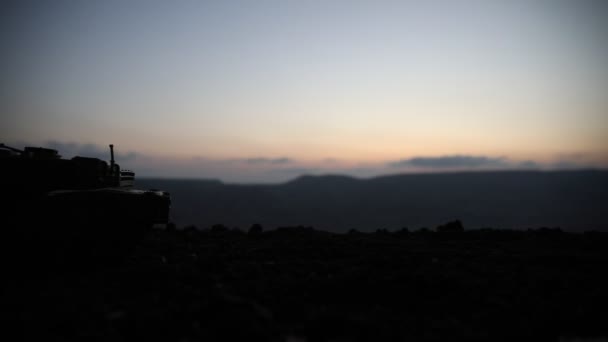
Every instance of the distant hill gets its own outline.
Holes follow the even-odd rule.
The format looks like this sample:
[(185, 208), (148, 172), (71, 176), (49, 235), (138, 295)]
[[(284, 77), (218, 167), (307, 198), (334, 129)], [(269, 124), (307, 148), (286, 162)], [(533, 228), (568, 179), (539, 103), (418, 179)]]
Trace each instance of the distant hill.
[(136, 186), (143, 188), (158, 188), (171, 192), (173, 201), (172, 212), (173, 221), (179, 226), (194, 224), (199, 227), (207, 227), (219, 223), (232, 227), (248, 228), (254, 222), (269, 227), (303, 225), (331, 231), (342, 232), (353, 228), (363, 231), (386, 229), (433, 227), (454, 219), (460, 219), (467, 228), (515, 228), (560, 227), (565, 230), (577, 231), (588, 230), (608, 230), (608, 171), (591, 170), (550, 172), (530, 171), (475, 172), (431, 174), (410, 174), (383, 176), (369, 179), (358, 179), (341, 175), (318, 176), (302, 176), (286, 183), (274, 185), (236, 185), (207, 180), (139, 179)]

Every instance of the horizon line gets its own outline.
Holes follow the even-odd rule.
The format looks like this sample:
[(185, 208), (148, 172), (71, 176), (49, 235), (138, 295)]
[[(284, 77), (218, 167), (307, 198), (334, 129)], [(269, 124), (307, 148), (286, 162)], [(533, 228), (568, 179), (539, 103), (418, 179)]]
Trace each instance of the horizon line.
[(479, 174), (483, 173), (487, 174), (498, 173), (565, 173), (588, 172), (608, 172), (608, 168), (596, 167), (585, 167), (587, 168), (565, 169), (543, 169), (539, 168), (531, 169), (516, 169), (476, 170), (451, 170), (429, 171), (423, 172), (417, 171), (409, 172), (387, 173), (373, 176), (365, 177), (350, 175), (346, 173), (324, 173), (318, 174), (304, 173), (294, 177), (286, 181), (276, 182), (262, 182), (256, 181), (252, 182), (242, 181), (244, 182), (225, 181), (219, 178), (214, 178), (192, 177), (188, 176), (180, 177), (171, 176), (167, 177), (163, 176), (146, 176), (136, 177), (136, 179), (163, 180), (203, 181), (219, 183), (223, 185), (285, 185), (306, 177), (316, 178), (331, 177), (337, 177), (348, 178), (358, 181), (366, 181), (380, 178), (406, 176), (408, 177), (425, 176), (435, 176), (461, 174)]

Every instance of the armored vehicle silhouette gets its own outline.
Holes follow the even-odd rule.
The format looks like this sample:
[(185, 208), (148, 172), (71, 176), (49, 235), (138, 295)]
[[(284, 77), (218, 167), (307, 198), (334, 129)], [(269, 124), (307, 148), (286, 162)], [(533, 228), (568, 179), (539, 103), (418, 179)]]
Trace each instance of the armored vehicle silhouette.
[(121, 170), (114, 158), (113, 145), (110, 145), (110, 163), (97, 158), (76, 156), (70, 159), (63, 159), (55, 149), (36, 147), (26, 147), (22, 150), (0, 144), (0, 183), (4, 199), (3, 209), (5, 213), (3, 219), (22, 241), (28, 239), (46, 244), (57, 244), (65, 248), (77, 246), (81, 249), (90, 250), (92, 246), (103, 249), (113, 250), (120, 246), (129, 246), (154, 224), (168, 224), (171, 201), (169, 193), (159, 190), (134, 189), (135, 173), (129, 170)]

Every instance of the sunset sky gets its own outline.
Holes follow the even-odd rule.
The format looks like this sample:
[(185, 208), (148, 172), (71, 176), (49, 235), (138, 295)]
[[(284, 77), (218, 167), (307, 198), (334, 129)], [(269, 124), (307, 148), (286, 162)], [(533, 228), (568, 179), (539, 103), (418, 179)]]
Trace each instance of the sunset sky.
[(23, 148), (24, 144), (57, 148), (66, 158), (76, 154), (108, 158), (107, 144), (115, 144), (121, 166), (134, 169), (138, 176), (215, 178), (230, 182), (281, 182), (303, 174), (337, 173), (365, 177), (389, 173), (450, 171), (454, 170), (608, 168), (608, 1), (554, 0), (339, 1), (335, 0), (219, 1), (57, 1), (3, 1), (0, 7), (0, 75), (0, 141)]

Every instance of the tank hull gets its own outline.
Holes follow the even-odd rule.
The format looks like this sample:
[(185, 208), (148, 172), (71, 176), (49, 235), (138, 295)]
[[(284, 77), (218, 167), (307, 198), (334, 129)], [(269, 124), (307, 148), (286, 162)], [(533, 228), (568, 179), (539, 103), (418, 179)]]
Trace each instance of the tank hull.
[(168, 224), (171, 200), (168, 192), (157, 190), (144, 190), (132, 188), (135, 172), (120, 169), (113, 159), (110, 164), (97, 158), (77, 157), (70, 159), (62, 159), (55, 150), (40, 148), (27, 148), (23, 151), (0, 145), (0, 184), (0, 188), (3, 192), (2, 200), (5, 241), (4, 249), (24, 257), (29, 255), (34, 262), (56, 258), (62, 263), (92, 259), (103, 260), (126, 255), (153, 225)]

